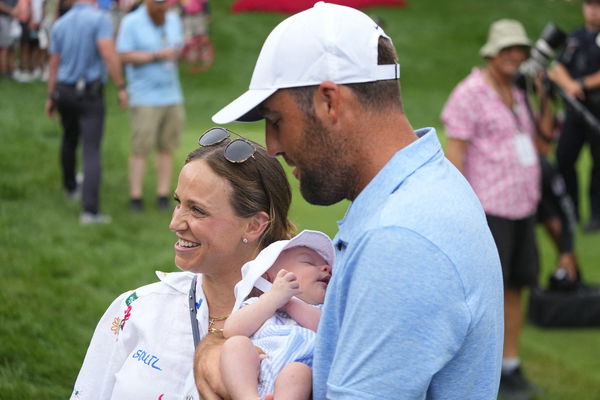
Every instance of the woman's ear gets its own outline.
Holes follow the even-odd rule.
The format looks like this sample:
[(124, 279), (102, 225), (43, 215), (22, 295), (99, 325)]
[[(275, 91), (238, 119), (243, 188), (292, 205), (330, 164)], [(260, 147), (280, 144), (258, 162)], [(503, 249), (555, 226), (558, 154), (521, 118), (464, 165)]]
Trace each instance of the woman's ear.
[(251, 243), (259, 239), (264, 232), (267, 228), (270, 221), (270, 217), (267, 213), (263, 211), (259, 211), (253, 216), (249, 218), (249, 221), (244, 237), (246, 239)]

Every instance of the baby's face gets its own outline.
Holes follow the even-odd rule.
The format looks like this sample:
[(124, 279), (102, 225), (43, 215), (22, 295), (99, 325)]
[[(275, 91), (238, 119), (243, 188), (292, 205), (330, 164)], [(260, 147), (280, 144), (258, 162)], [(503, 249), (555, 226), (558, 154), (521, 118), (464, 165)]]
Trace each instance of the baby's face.
[(292, 272), (296, 275), (302, 294), (298, 295), (297, 297), (309, 304), (323, 304), (328, 283), (331, 277), (331, 266), (314, 250), (307, 247), (300, 246), (288, 249), (282, 252), (271, 268), (271, 271), (276, 271), (275, 274), (282, 269)]

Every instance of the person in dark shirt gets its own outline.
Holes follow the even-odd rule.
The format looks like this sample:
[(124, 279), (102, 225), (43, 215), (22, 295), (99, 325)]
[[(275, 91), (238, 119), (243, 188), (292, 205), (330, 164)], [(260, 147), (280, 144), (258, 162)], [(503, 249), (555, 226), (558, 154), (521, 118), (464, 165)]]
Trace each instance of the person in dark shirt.
[[(584, 27), (578, 29), (569, 35), (565, 48), (559, 57), (556, 64), (549, 72), (550, 78), (569, 96), (581, 102), (596, 118), (600, 119), (600, 0), (585, 0), (583, 4)], [(589, 143), (592, 159), (591, 177), (589, 187), (590, 218), (583, 228), (584, 232), (595, 232), (600, 231), (600, 132), (595, 129), (584, 119), (582, 115), (570, 106), (567, 106), (563, 131), (559, 139), (556, 151), (556, 157), (559, 171), (565, 180), (567, 191), (574, 202), (577, 218), (580, 219), (580, 208), (578, 179), (575, 165), (583, 146)]]

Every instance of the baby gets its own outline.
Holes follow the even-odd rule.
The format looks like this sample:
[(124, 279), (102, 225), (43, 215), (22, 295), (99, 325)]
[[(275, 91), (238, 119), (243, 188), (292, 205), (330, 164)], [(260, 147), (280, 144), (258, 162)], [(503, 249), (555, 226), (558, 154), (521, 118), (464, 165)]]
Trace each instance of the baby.
[[(311, 399), (312, 379), (312, 359), (315, 336), (321, 313), (317, 306), (323, 304), (334, 261), (334, 251), (330, 238), (321, 232), (305, 230), (290, 240), (278, 241), (265, 248), (256, 259), (242, 266), (242, 280), (235, 287), (236, 303), (234, 311), (226, 321), (223, 333), (226, 340), (220, 353), (220, 377), (212, 375), (211, 387), (221, 387), (221, 398), (262, 400), (265, 396), (288, 400), (299, 399)], [(244, 301), (256, 286), (264, 292), (260, 297), (251, 297)]]

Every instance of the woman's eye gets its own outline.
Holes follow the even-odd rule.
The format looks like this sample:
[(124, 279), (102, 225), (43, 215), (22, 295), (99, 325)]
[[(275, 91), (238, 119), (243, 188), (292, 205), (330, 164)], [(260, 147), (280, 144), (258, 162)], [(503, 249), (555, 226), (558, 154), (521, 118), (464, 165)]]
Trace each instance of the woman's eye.
[(201, 209), (196, 207), (192, 207), (192, 212), (197, 215), (201, 216), (205, 216), (207, 214)]

